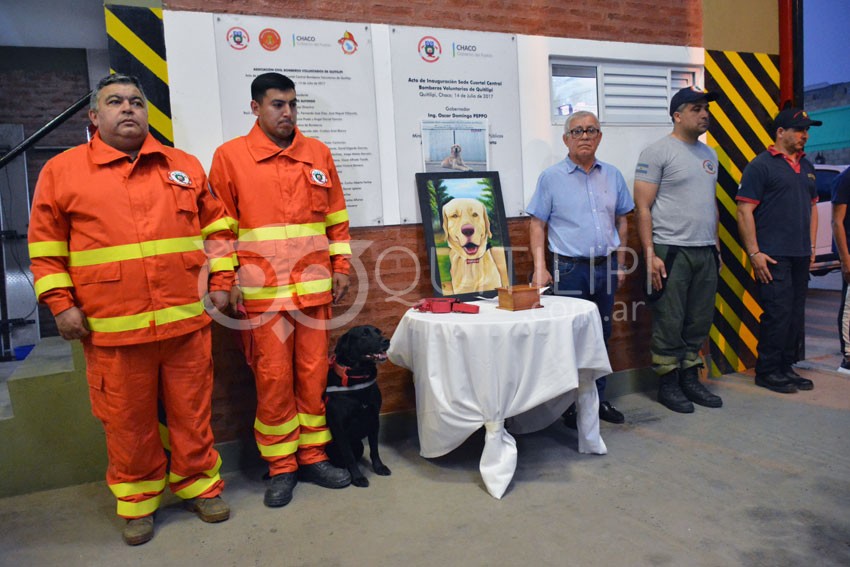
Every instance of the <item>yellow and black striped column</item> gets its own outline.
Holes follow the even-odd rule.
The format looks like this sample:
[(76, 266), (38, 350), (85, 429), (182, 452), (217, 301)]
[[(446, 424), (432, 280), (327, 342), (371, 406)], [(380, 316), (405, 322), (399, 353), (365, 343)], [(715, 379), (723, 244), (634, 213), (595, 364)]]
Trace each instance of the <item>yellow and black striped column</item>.
[(104, 6), (107, 32), (110, 72), (134, 75), (139, 78), (148, 100), (149, 119), (150, 131), (158, 140), (167, 145), (173, 145), (173, 134), (162, 13), (161, 8), (151, 8), (108, 4)]
[(706, 87), (721, 94), (720, 100), (710, 105), (712, 121), (708, 134), (708, 144), (717, 151), (720, 163), (717, 190), (719, 217), (719, 234), (723, 264), (715, 302), (714, 322), (710, 333), (711, 373), (715, 375), (741, 371), (755, 366), (758, 328), (762, 310), (756, 299), (756, 287), (748, 257), (738, 236), (735, 198), (744, 167), (773, 141), (766, 128), (778, 111), (779, 87), (778, 55), (707, 50), (705, 54)]

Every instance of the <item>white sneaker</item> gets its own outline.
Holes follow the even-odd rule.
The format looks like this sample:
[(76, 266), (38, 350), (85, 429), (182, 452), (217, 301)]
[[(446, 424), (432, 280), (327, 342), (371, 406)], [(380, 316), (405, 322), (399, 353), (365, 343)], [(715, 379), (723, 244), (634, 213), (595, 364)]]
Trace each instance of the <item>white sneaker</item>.
[(837, 369), (837, 372), (846, 374), (850, 374), (850, 363), (845, 360), (840, 365)]

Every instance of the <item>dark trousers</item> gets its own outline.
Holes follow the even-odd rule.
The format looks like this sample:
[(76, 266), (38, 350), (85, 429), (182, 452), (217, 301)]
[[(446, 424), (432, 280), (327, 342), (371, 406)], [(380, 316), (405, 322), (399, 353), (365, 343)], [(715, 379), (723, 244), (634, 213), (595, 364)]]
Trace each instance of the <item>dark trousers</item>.
[(846, 280), (842, 281), (842, 296), (837, 319), (841, 352), (845, 359), (850, 360), (850, 300), (848, 300), (848, 292), (850, 289)]
[[(611, 256), (609, 260), (595, 265), (588, 262), (573, 262), (555, 258), (555, 294), (589, 300), (596, 304), (601, 318), (604, 340), (607, 345), (612, 329), (612, 319), (614, 299), (618, 284), (617, 275), (617, 262), (615, 257)], [(602, 377), (596, 380), (600, 401), (603, 401), (607, 377)]]
[(756, 373), (760, 375), (785, 371), (798, 360), (798, 344), (803, 335), (806, 296), (809, 276), (809, 257), (773, 257), (777, 264), (769, 266), (773, 280), (766, 284), (758, 283), (759, 302), (763, 310), (760, 325)]
[(677, 369), (683, 370), (704, 364), (699, 353), (709, 334), (713, 320), (718, 271), (716, 252), (713, 246), (689, 247), (676, 247), (655, 243), (654, 248), (657, 256), (666, 262), (667, 276), (661, 296), (649, 304), (653, 313), (651, 346), (653, 370), (660, 376)]

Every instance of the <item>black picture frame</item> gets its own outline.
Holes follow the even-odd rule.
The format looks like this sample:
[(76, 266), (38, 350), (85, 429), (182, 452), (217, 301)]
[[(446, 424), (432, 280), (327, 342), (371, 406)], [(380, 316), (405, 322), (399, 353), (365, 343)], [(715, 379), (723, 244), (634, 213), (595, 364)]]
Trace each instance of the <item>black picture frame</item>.
[(498, 171), (468, 171), (467, 172), (419, 173), (415, 176), (430, 268), (432, 287), (438, 297), (452, 297), (462, 301), (483, 297), (497, 296), (497, 288), (510, 285), (514, 282), (512, 252)]

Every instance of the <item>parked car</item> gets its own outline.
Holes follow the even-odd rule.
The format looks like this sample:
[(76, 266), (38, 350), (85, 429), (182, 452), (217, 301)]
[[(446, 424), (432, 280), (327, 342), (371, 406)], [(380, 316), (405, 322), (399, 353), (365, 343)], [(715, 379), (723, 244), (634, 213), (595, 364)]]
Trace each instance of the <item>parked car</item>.
[(833, 271), (840, 270), (840, 260), (833, 241), (832, 224), (832, 194), (831, 189), (833, 180), (849, 166), (841, 165), (815, 164), (818, 199), (818, 227), (815, 245), (816, 258), (809, 271), (813, 275), (823, 275)]

